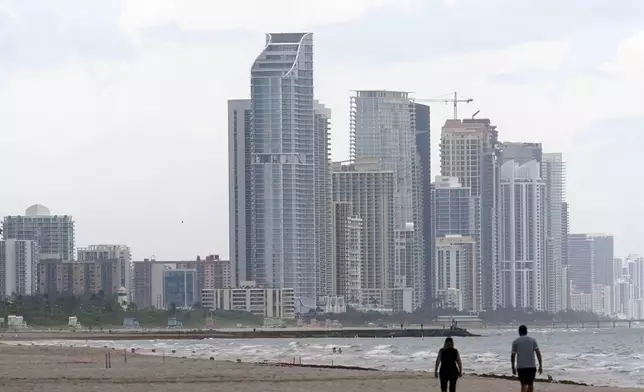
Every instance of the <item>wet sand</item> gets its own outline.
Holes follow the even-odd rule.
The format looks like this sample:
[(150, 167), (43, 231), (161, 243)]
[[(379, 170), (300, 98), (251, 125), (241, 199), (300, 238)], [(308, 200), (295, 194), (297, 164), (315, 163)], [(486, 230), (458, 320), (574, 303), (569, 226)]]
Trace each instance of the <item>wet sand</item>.
[[(214, 391), (243, 392), (249, 391), (318, 392), (340, 391), (347, 392), (383, 391), (412, 392), (439, 392), (438, 382), (428, 373), (359, 371), (351, 370), (321, 369), (174, 358), (134, 354), (128, 353), (126, 363), (123, 351), (77, 348), (64, 348), (25, 346), (11, 346), (0, 344), (0, 390), (7, 392), (43, 391), (52, 392), (88, 392), (92, 391), (117, 392), (210, 392)], [(463, 392), (498, 391), (516, 392), (519, 388), (518, 382), (465, 376), (459, 383), (457, 390)], [(580, 391), (589, 392), (634, 392), (642, 389), (604, 388), (541, 383), (535, 386), (535, 391), (566, 392)], [(111, 352), (111, 368), (105, 369), (105, 355)]]

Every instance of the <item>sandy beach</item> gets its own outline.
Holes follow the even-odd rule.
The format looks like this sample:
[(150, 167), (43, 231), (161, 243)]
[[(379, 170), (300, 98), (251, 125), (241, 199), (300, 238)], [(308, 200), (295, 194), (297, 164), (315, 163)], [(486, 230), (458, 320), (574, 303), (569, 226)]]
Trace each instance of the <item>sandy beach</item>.
[[(354, 391), (380, 391), (429, 392), (439, 391), (438, 381), (428, 373), (379, 372), (327, 369), (317, 369), (227, 362), (140, 355), (128, 353), (126, 363), (124, 353), (112, 350), (21, 346), (11, 346), (0, 344), (0, 384), (3, 392), (45, 391), (52, 392), (122, 391), (135, 392), (195, 392), (219, 390), (234, 392), (257, 391), (327, 392), (331, 390)], [(457, 390), (466, 392), (485, 391), (518, 391), (518, 382), (465, 376), (460, 382)], [(566, 392), (581, 391), (626, 392), (640, 390), (636, 389), (604, 388), (540, 383), (536, 385), (536, 391)], [(105, 369), (105, 356), (107, 352), (111, 352), (111, 369)]]

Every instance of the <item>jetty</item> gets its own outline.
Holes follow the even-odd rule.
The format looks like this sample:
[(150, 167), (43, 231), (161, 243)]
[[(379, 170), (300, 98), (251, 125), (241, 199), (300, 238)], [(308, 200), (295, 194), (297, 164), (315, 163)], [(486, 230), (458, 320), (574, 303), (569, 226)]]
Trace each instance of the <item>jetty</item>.
[(190, 340), (213, 339), (263, 339), (284, 338), (293, 339), (316, 338), (411, 338), (434, 337), (468, 337), (479, 336), (461, 328), (423, 329), (417, 328), (270, 328), (240, 328), (232, 329), (170, 330), (166, 329), (144, 330), (118, 329), (98, 331), (21, 331), (17, 333), (9, 333), (1, 335), (0, 340), (48, 340), (52, 339), (61, 340), (174, 340), (183, 339)]

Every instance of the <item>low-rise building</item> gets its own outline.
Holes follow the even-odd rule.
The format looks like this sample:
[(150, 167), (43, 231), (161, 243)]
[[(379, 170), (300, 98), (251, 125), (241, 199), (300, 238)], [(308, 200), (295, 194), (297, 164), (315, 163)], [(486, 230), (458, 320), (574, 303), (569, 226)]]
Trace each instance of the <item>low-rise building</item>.
[(592, 296), (593, 304), (593, 313), (600, 315), (608, 316), (612, 314), (612, 298), (611, 293), (612, 289), (610, 286), (599, 284), (595, 284), (597, 285), (593, 285), (593, 292)]
[(276, 289), (278, 288), (267, 288), (257, 287), (254, 281), (240, 281), (240, 288), (226, 289), (203, 289), (201, 293), (201, 304), (203, 308), (214, 310), (220, 310), (248, 312), (268, 318), (291, 319), (295, 319), (295, 296), (294, 289), (290, 288)]
[(580, 293), (571, 293), (570, 296), (571, 308), (573, 311), (586, 312), (592, 312), (593, 308), (592, 294)]
[(196, 271), (197, 280), (196, 293), (200, 293), (202, 289), (209, 289), (232, 288), (232, 274), (230, 261), (220, 259), (218, 255), (210, 255), (202, 259), (198, 256), (196, 260), (184, 261), (165, 261), (150, 259), (133, 262), (133, 298), (139, 308), (165, 308), (165, 301), (163, 295), (164, 271), (176, 269), (192, 269)]

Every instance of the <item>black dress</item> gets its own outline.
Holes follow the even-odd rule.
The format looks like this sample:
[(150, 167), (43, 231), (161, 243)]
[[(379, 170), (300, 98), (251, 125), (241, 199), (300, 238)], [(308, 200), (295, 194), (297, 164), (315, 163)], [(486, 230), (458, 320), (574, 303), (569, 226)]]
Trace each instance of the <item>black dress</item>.
[(450, 392), (454, 392), (455, 390), (456, 382), (459, 376), (458, 361), (459, 354), (457, 349), (453, 348), (442, 348), (440, 354), (440, 367), (439, 376), (441, 384), (441, 390), (446, 391), (449, 382), (449, 388)]

